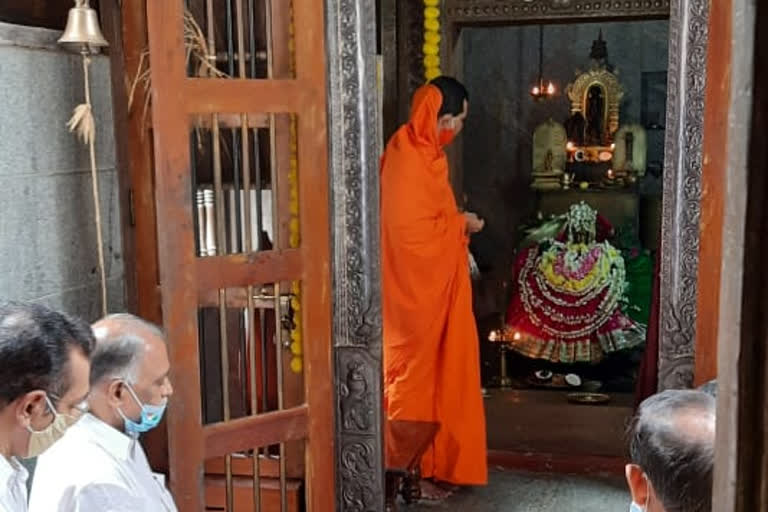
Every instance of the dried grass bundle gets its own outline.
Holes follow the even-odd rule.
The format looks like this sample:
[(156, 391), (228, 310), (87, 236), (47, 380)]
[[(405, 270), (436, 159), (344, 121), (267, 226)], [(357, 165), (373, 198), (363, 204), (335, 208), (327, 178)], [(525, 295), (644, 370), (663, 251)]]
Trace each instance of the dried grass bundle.
[[(194, 76), (202, 78), (229, 78), (229, 75), (219, 70), (211, 62), (215, 57), (211, 53), (203, 31), (189, 10), (185, 9), (183, 21), (183, 31), (185, 50), (186, 66)], [(128, 106), (129, 112), (133, 109), (136, 92), (140, 85), (144, 93), (144, 102), (142, 110), (142, 123), (146, 123), (148, 110), (150, 106), (152, 90), (149, 57), (149, 50), (145, 49), (141, 54), (136, 73), (129, 88)]]
[(95, 141), (95, 122), (92, 111), (91, 105), (87, 103), (76, 105), (72, 116), (66, 124), (70, 132), (74, 132), (79, 139), (84, 143), (91, 144)]

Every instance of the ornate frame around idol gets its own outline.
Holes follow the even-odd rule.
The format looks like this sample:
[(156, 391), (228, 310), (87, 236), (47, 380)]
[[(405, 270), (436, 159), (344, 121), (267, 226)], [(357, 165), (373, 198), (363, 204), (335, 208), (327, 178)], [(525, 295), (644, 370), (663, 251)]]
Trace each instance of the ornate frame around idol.
[(593, 69), (579, 75), (576, 80), (566, 87), (566, 93), (571, 103), (571, 114), (580, 113), (584, 116), (587, 111), (588, 93), (595, 86), (601, 89), (605, 98), (602, 114), (603, 122), (603, 139), (612, 143), (613, 136), (619, 128), (620, 112), (620, 103), (624, 94), (624, 90), (616, 74), (603, 67)]

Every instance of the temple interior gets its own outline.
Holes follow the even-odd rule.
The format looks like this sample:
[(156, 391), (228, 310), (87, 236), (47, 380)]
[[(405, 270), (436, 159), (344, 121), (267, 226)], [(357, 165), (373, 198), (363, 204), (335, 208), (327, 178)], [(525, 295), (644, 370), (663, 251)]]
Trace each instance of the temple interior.
[[(140, 437), (148, 468), (182, 512), (465, 511), (627, 510), (628, 427), (642, 401), (665, 390), (701, 390), (717, 398), (716, 450), (711, 450), (716, 511), (762, 510), (753, 495), (767, 500), (766, 450), (768, 290), (760, 263), (768, 249), (764, 196), (768, 195), (768, 145), (759, 142), (768, 120), (768, 0), (133, 0), (31, 0), (0, 3), (0, 169), (4, 218), (0, 238), (0, 300), (47, 306), (90, 323), (127, 311), (160, 328), (169, 364), (162, 386), (173, 381), (173, 396), (133, 396), (142, 423), (148, 410), (164, 410)], [(50, 423), (22, 425), (0, 399), (0, 458), (32, 487), (37, 462), (27, 445), (73, 420), (62, 408), (70, 364), (49, 364), (52, 382), (32, 391)], [(396, 201), (384, 206), (386, 143), (408, 119), (429, 137), (414, 136), (401, 148)], [(424, 86), (435, 77), (455, 77), (469, 91), (468, 113), (434, 113), (449, 93)], [(385, 212), (403, 213), (440, 195), (439, 205), (389, 226), (416, 249), (386, 246)], [(388, 345), (386, 314), (419, 327)], [(396, 415), (391, 396), (408, 379), (409, 414)], [(489, 485), (450, 473), (456, 466), (476, 471), (488, 461)], [(390, 294), (406, 311), (398, 317), (386, 303), (388, 279), (409, 292)], [(404, 254), (414, 275), (387, 270), (387, 261)], [(91, 393), (72, 406), (100, 420)], [(130, 420), (120, 408), (115, 428), (135, 441)], [(144, 359), (138, 356), (115, 380), (132, 381)], [(442, 233), (401, 234), (425, 219)], [(415, 91), (423, 93), (422, 117), (409, 112)], [(474, 326), (479, 337), (480, 387), (477, 380)], [(81, 381), (95, 385), (85, 369)]]
[[(621, 430), (633, 406), (646, 349), (647, 326), (654, 309), (653, 288), (661, 225), (667, 71), (668, 21), (643, 21), (464, 27), (456, 45), (453, 65), (470, 92), (470, 114), (452, 160), (454, 190), (462, 208), (480, 213), (487, 227), (471, 239), (471, 252), (480, 270), (474, 280), (475, 312), (482, 347), (482, 376), (488, 399), (489, 449), (563, 451), (610, 455), (621, 449), (620, 442), (607, 447), (600, 440)], [(560, 413), (567, 419), (559, 424), (550, 419)], [(509, 422), (516, 423), (517, 434), (509, 434)]]

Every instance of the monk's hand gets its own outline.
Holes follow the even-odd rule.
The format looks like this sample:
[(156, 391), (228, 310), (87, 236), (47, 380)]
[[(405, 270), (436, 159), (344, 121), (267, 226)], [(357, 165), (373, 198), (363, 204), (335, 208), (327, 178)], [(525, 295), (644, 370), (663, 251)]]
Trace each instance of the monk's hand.
[(473, 234), (481, 231), (484, 227), (485, 221), (477, 216), (479, 215), (472, 212), (466, 212), (464, 213), (466, 220), (466, 229), (468, 234)]

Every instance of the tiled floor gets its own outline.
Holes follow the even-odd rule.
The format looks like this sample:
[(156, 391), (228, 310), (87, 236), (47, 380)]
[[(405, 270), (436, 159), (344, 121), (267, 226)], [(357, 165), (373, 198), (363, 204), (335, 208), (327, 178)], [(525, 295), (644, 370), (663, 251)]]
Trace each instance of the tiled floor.
[(494, 471), (491, 475), (490, 483), (488, 487), (461, 491), (441, 505), (424, 504), (401, 508), (402, 512), (433, 512), (444, 511), (479, 512), (623, 512), (629, 508), (630, 501), (624, 483), (617, 477), (606, 478), (532, 474), (527, 473)]

